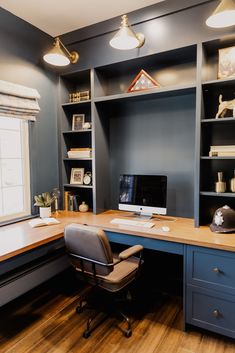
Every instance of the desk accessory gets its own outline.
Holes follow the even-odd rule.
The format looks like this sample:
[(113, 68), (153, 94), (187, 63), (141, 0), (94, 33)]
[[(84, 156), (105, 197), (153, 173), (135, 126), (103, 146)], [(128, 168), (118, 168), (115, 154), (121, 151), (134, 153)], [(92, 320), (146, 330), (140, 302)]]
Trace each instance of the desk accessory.
[(219, 172), (217, 173), (218, 175), (218, 180), (215, 184), (215, 189), (216, 193), (224, 193), (226, 190), (226, 182), (223, 181), (223, 172)]
[(39, 195), (35, 195), (34, 198), (35, 201), (34, 206), (38, 206), (39, 207), (40, 217), (43, 218), (50, 217), (51, 215), (51, 205), (54, 201), (55, 199), (54, 195), (52, 198), (49, 192), (45, 192)]
[(87, 212), (89, 208), (89, 207), (85, 202), (84, 200), (81, 205), (80, 203), (79, 210), (81, 212)]

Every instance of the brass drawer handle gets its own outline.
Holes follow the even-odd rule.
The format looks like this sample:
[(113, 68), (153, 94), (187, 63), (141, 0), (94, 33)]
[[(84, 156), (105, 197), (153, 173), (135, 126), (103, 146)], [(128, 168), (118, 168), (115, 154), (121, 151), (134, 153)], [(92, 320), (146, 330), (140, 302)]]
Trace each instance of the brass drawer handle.
[(213, 267), (213, 272), (218, 274), (219, 273), (223, 272), (217, 267), (215, 267), (214, 269)]
[(220, 314), (219, 310), (215, 309), (215, 311), (214, 309), (212, 313), (214, 317), (218, 318), (220, 315)]

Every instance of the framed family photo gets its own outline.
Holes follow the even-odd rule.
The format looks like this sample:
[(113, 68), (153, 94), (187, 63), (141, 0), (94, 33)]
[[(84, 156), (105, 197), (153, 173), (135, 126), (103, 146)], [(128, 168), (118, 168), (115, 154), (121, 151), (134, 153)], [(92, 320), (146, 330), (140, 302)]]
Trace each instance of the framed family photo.
[(83, 127), (85, 120), (85, 115), (83, 114), (74, 114), (72, 118), (72, 131), (82, 130), (83, 128)]
[(83, 184), (84, 172), (84, 168), (73, 168), (71, 169), (70, 184), (78, 184), (82, 185)]
[(233, 77), (235, 76), (235, 46), (232, 47), (224, 48), (223, 49), (219, 49), (219, 53), (218, 72), (218, 77), (219, 79)]

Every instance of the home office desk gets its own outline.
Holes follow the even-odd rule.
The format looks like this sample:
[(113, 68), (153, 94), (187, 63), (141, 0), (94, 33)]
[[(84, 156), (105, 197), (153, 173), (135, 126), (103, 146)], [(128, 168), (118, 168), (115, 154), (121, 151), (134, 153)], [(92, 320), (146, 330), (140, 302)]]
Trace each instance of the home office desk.
[[(46, 251), (52, 252), (50, 245), (56, 250), (61, 249), (63, 245), (63, 231), (65, 226), (73, 222), (97, 226), (103, 228), (112, 242), (130, 245), (142, 244), (145, 248), (170, 253), (182, 255), (184, 259), (184, 273), (183, 277), (184, 289), (184, 299), (185, 323), (191, 324), (235, 338), (235, 234), (213, 234), (208, 227), (194, 228), (194, 224), (192, 219), (161, 217), (161, 221), (152, 219), (156, 224), (154, 228), (147, 229), (131, 226), (113, 224), (109, 222), (114, 218), (128, 217), (128, 213), (117, 211), (109, 211), (96, 215), (89, 213), (78, 213), (61, 211), (56, 217), (60, 220), (61, 224), (31, 229), (26, 221), (0, 228), (0, 274), (4, 274), (4, 270), (20, 257), (25, 265), (25, 256), (33, 257), (36, 252), (44, 250), (42, 258)], [(54, 268), (60, 265), (60, 270), (69, 265), (64, 254), (62, 264), (55, 259)], [(169, 226), (171, 231), (165, 232), (160, 228), (165, 225)], [(5, 288), (1, 285), (0, 289)]]

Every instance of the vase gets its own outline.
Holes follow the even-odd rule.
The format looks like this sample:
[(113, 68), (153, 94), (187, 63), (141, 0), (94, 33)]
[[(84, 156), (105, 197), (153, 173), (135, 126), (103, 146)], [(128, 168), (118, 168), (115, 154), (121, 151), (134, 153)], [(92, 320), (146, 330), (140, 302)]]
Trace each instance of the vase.
[(84, 200), (81, 205), (80, 203), (79, 210), (81, 212), (87, 212), (89, 207), (88, 206), (85, 202)]
[(47, 207), (40, 207), (39, 210), (40, 214), (40, 218), (47, 218), (51, 216), (51, 206)]

